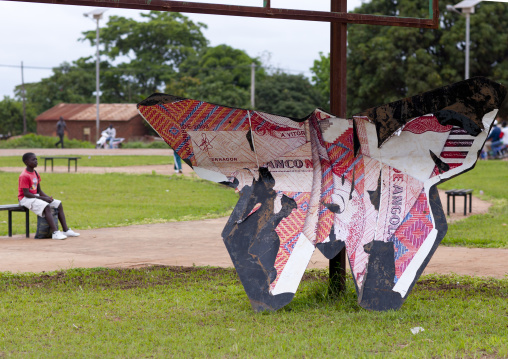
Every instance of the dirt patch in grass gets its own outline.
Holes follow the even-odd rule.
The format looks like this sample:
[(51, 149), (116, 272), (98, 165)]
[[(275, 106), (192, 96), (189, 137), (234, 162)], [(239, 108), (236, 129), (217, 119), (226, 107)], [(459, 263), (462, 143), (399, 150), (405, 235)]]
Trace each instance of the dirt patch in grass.
[[(73, 269), (65, 271), (60, 271), (33, 276), (14, 276), (4, 279), (3, 286), (10, 286), (33, 288), (53, 287), (60, 285), (90, 286), (106, 288), (130, 289), (135, 288), (145, 288), (159, 285), (184, 284), (189, 282), (214, 280), (214, 285), (222, 285), (241, 284), (234, 268), (206, 267), (192, 267), (155, 265), (141, 268), (115, 269), (100, 268), (96, 269)], [(325, 270), (311, 270), (304, 274), (302, 281), (328, 281), (328, 275)]]
[[(46, 273), (39, 275), (9, 275), (0, 279), (0, 286), (6, 289), (10, 287), (23, 288), (41, 288), (48, 289), (67, 286), (109, 289), (127, 289), (145, 288), (163, 285), (182, 286), (198, 282), (206, 283), (210, 282), (215, 287), (219, 286), (240, 285), (239, 279), (234, 268), (168, 266), (157, 265), (141, 268), (116, 269), (100, 268), (90, 269), (82, 268)], [(508, 297), (508, 291), (507, 280), (502, 280), (490, 278), (479, 281), (471, 277), (457, 276), (451, 275), (449, 276), (429, 276), (419, 280), (415, 288), (415, 292), (459, 291), (465, 293), (481, 293), (504, 298)], [(306, 271), (301, 282), (328, 282), (328, 272), (324, 270), (314, 270)], [(348, 281), (352, 286), (352, 279), (348, 276)]]
[(304, 273), (304, 274), (302, 278), (302, 281), (328, 281), (329, 277), (328, 272), (327, 270), (309, 270)]
[(74, 269), (33, 276), (12, 276), (3, 280), (3, 286), (11, 286), (33, 288), (41, 288), (45, 287), (49, 288), (60, 285), (89, 286), (122, 289), (143, 288), (161, 285), (168, 285), (177, 283), (184, 284), (187, 282), (199, 280), (213, 280), (218, 286), (217, 279), (221, 278), (225, 280), (225, 284), (240, 283), (233, 269), (210, 267), (157, 266), (150, 266), (148, 267), (133, 269), (108, 269), (104, 268), (96, 269)]
[(485, 279), (480, 282), (468, 280), (462, 281), (459, 276), (455, 281), (454, 277), (443, 277), (449, 280), (442, 279), (437, 280), (433, 279), (422, 279), (418, 281), (415, 290), (418, 291), (428, 291), (432, 292), (457, 290), (462, 292), (471, 293), (470, 292), (487, 294), (499, 297), (508, 297), (508, 289), (506, 285), (506, 281), (502, 281), (494, 279)]

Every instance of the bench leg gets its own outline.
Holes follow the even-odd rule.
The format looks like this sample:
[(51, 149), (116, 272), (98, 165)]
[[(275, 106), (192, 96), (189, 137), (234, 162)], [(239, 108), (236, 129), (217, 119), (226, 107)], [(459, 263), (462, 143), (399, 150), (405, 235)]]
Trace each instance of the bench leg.
[(12, 237), (12, 211), (8, 210), (8, 236), (11, 237)]
[(473, 212), (472, 211), (472, 193), (470, 193), (469, 196), (469, 213)]
[(25, 210), (26, 217), (25, 222), (26, 220), (26, 238), (29, 238), (30, 237), (29, 232), (29, 211), (27, 207)]
[(77, 159), (73, 160), (75, 161), (75, 172), (77, 172)]
[(453, 195), (453, 212), (454, 214), (456, 210), (455, 205), (455, 195)]
[(70, 164), (71, 160), (69, 158), (68, 163), (68, 172), (70, 172)]
[(467, 194), (465, 194), (464, 197), (464, 216), (468, 215), (467, 214)]
[(450, 216), (450, 196), (451, 195), (447, 194), (447, 215)]

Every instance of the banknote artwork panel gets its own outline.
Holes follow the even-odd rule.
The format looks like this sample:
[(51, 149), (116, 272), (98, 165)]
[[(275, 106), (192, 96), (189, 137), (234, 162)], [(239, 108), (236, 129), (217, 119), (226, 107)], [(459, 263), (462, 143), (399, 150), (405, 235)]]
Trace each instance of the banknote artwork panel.
[(316, 247), (330, 260), (345, 246), (361, 307), (373, 310), (397, 309), (401, 306), (447, 231), (446, 221), (435, 185), (473, 168), (506, 93), (506, 88), (485, 78), (474, 78), (362, 112), (350, 119), (338, 118), (319, 109), (303, 119), (288, 118), (257, 111), (227, 107), (190, 99), (155, 93), (138, 105), (139, 112), (158, 133), (200, 177), (233, 187), (239, 194), (239, 200), (221, 235), (254, 310), (277, 310), (291, 301)]

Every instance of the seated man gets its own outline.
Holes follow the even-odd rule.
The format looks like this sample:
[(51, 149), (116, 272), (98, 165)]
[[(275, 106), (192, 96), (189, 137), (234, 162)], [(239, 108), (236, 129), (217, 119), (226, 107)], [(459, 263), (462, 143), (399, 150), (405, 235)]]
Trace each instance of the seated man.
[[(61, 201), (54, 199), (43, 192), (40, 186), (41, 179), (36, 170), (38, 162), (35, 153), (25, 153), (22, 158), (24, 163), (27, 167), (19, 176), (18, 195), (19, 203), (33, 212), (38, 216), (45, 217), (52, 232), (52, 238), (62, 240), (68, 237), (76, 237), (80, 234), (71, 230), (67, 225), (63, 208)], [(58, 217), (64, 232), (58, 230), (51, 214), (51, 208), (58, 208)]]
[(111, 150), (113, 147), (113, 142), (116, 136), (116, 130), (111, 123), (108, 128), (105, 130), (108, 135), (106, 141), (108, 141), (109, 147)]

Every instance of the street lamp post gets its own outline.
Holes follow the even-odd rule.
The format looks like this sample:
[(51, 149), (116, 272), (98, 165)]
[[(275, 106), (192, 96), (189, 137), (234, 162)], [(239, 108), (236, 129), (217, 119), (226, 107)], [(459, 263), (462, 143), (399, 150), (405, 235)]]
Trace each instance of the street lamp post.
[(96, 28), (96, 142), (99, 138), (100, 126), (99, 108), (100, 98), (100, 77), (99, 73), (100, 67), (99, 41), (99, 21), (102, 17), (103, 14), (107, 9), (100, 8), (84, 14), (85, 17), (91, 17), (96, 20), (97, 27)]
[(465, 53), (465, 80), (469, 79), (470, 49), (470, 14), (473, 14), (475, 11), (475, 6), (483, 0), (465, 0), (455, 5), (447, 5), (446, 9), (449, 11), (453, 11), (458, 13), (465, 17), (466, 21), (466, 31), (465, 40), (466, 44)]

